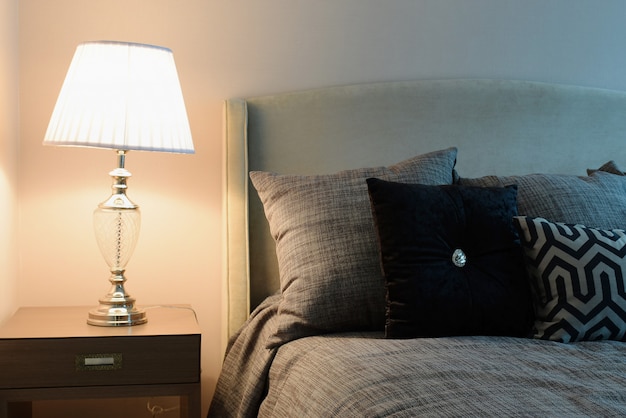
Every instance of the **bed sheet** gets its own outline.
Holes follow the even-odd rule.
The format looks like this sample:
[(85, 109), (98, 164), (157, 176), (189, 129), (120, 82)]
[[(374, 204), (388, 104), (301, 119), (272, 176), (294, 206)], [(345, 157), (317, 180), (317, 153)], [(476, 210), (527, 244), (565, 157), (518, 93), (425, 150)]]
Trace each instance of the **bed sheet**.
[(270, 298), (253, 315), (247, 325), (231, 342), (209, 416), (314, 417), (514, 416), (626, 416), (626, 343), (608, 341), (567, 344), (521, 338), (480, 336), (391, 340), (382, 339), (382, 334), (337, 334), (303, 338), (271, 350), (264, 347), (264, 340), (271, 331), (278, 299)]

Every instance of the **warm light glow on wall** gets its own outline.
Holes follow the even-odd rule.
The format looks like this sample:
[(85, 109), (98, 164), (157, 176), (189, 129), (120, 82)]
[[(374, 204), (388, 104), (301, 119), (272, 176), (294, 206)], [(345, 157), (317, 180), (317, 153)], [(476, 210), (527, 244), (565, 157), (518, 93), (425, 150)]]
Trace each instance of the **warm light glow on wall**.
[(2, 295), (0, 295), (0, 324), (10, 313), (11, 315), (17, 291), (17, 284), (13, 279), (15, 272), (12, 268), (15, 264), (16, 251), (15, 250), (15, 239), (16, 235), (15, 226), (15, 222), (16, 216), (15, 212), (16, 200), (15, 193), (6, 173), (4, 167), (0, 166), (0, 212), (2, 215), (0, 222), (0, 256), (0, 265), (2, 270), (0, 273), (0, 287), (2, 290)]

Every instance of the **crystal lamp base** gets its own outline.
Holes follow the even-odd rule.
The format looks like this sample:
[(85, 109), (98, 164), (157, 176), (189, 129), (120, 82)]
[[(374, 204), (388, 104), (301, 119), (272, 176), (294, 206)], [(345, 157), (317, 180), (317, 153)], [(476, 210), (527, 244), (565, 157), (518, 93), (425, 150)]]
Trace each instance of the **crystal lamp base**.
[(124, 168), (126, 151), (117, 150), (118, 167), (109, 173), (113, 180), (112, 188), (113, 192), (108, 199), (101, 203), (94, 211), (94, 229), (98, 245), (111, 273), (109, 280), (112, 286), (108, 294), (99, 299), (99, 306), (89, 312), (87, 323), (91, 325), (104, 326), (130, 326), (143, 324), (147, 322), (146, 313), (134, 307), (135, 299), (127, 295), (124, 285), (127, 279), (123, 273), (136, 245), (140, 228), (140, 211), (138, 206), (130, 200), (126, 194), (127, 186), (127, 179), (132, 175)]

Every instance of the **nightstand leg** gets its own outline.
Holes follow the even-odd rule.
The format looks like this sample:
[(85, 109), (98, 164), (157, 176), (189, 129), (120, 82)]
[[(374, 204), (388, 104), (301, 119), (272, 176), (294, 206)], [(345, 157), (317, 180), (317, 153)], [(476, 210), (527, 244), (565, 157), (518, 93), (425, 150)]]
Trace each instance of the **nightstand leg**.
[(8, 402), (2, 401), (0, 404), (0, 417), (5, 418), (32, 418), (32, 402)]
[(190, 394), (180, 396), (180, 418), (201, 418), (201, 398), (200, 389), (192, 391)]

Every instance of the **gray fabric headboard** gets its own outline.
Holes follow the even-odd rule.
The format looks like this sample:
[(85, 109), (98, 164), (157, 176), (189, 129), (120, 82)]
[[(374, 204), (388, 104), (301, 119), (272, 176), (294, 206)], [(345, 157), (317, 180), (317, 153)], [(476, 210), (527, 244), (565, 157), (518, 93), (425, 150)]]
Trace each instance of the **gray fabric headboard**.
[(269, 233), (260, 202), (248, 180), (248, 172), (254, 170), (307, 174), (336, 172), (343, 169), (391, 164), (416, 154), (454, 146), (458, 148), (457, 170), (462, 177), (522, 174), (536, 172), (584, 175), (587, 168), (596, 168), (610, 159), (626, 164), (626, 92), (532, 82), (500, 80), (422, 80), (343, 86), (246, 99), (233, 99), (225, 101), (225, 158), (224, 213), (225, 217), (224, 332), (229, 336), (245, 321), (251, 309), (265, 297), (278, 289), (278, 276), (273, 243)]

